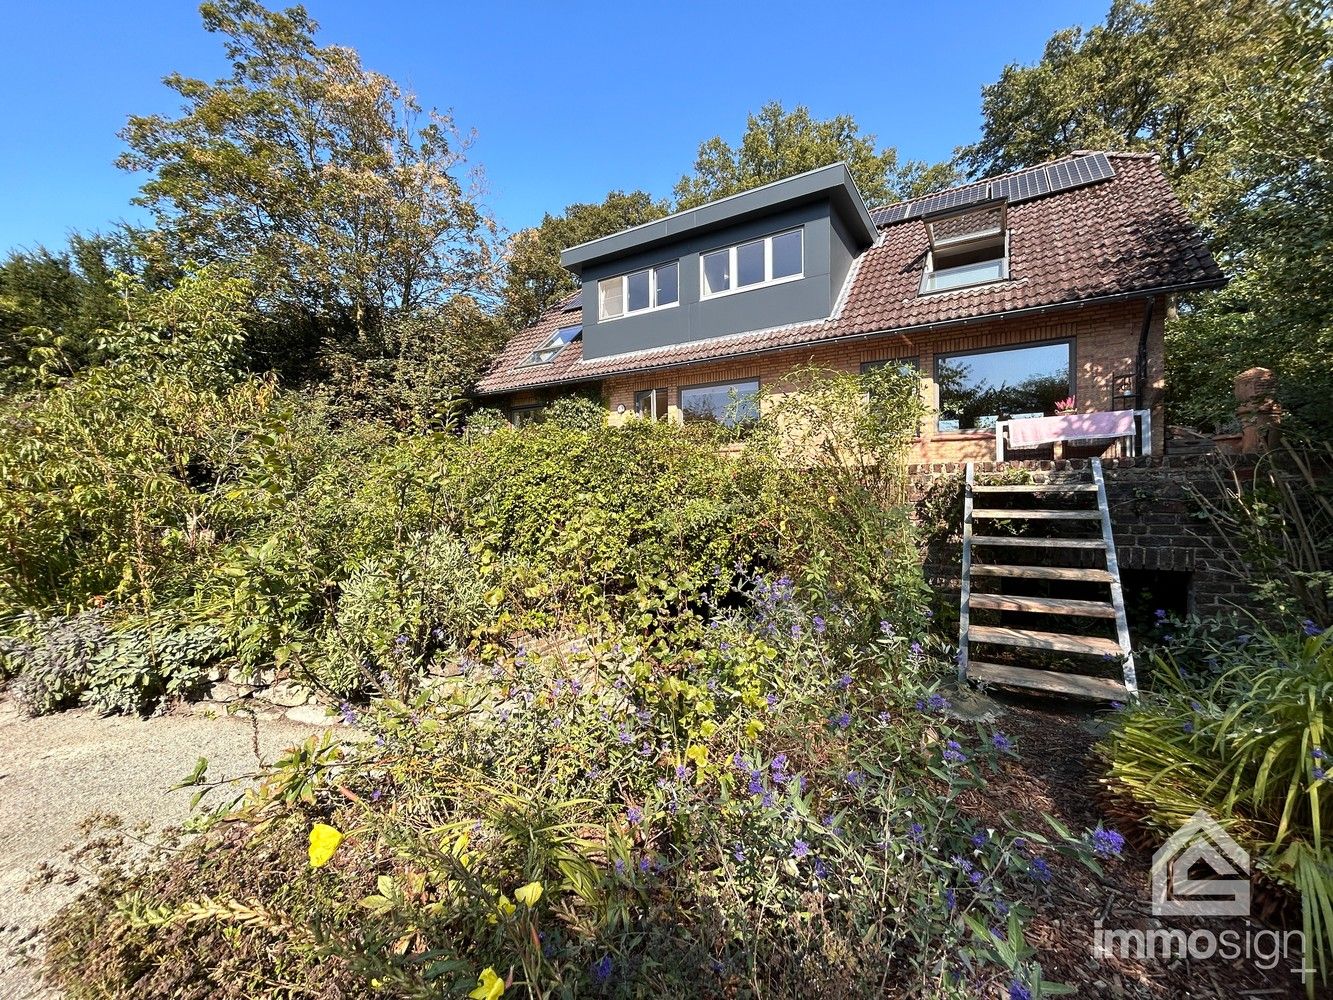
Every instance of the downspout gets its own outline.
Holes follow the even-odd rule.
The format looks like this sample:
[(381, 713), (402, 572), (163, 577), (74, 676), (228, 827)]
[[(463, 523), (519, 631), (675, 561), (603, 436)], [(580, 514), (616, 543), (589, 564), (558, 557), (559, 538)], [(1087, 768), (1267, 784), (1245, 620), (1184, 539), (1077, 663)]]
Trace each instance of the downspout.
[(1140, 409), (1147, 409), (1145, 397), (1147, 378), (1148, 342), (1154, 313), (1155, 297), (1150, 297), (1145, 300), (1145, 307), (1143, 321), (1135, 361), (1135, 393), (1136, 407)]

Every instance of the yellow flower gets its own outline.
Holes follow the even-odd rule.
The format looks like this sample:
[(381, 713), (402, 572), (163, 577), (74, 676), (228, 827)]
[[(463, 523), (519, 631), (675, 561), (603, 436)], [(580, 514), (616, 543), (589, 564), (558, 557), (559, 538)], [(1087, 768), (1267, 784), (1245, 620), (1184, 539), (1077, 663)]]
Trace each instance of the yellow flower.
[(543, 888), (540, 882), (532, 882), (521, 887), (515, 891), (515, 899), (529, 907), (535, 906), (542, 896)]
[(493, 967), (487, 967), (481, 972), (477, 986), (467, 995), (474, 1000), (496, 1000), (503, 995), (505, 988), (504, 982), (496, 973)]
[[(502, 894), (496, 901), (496, 910), (500, 913), (507, 917), (512, 916), (516, 910), (516, 904), (509, 900), (507, 896)], [(487, 919), (489, 923), (496, 924), (499, 920), (493, 912)]]
[(343, 834), (333, 827), (323, 823), (316, 823), (311, 829), (309, 837), (309, 861), (312, 867), (319, 868), (327, 864), (344, 838)]
[(756, 738), (758, 734), (765, 728), (763, 722), (757, 719), (753, 719), (747, 725), (745, 731), (747, 738), (752, 740)]

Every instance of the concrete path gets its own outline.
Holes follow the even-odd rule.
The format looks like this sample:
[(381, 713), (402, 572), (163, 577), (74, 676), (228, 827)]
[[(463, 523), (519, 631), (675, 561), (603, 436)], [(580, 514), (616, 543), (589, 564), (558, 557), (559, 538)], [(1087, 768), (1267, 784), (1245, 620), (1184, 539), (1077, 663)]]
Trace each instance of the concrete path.
[[(145, 720), (120, 717), (102, 718), (82, 709), (30, 720), (9, 697), (0, 695), (0, 996), (9, 1000), (34, 1000), (54, 995), (35, 986), (34, 964), (40, 962), (43, 946), (41, 926), (87, 884), (88, 874), (69, 882), (70, 874), (29, 886), (46, 863), (68, 874), (64, 851), (89, 839), (79, 828), (88, 817), (98, 814), (117, 814), (129, 829), (142, 822), (157, 830), (185, 821), (194, 789), (169, 790), (192, 771), (200, 755), (209, 758), (209, 779), (236, 779), (238, 788), (257, 768), (250, 721), (238, 718), (211, 718), (187, 712)], [(321, 727), (280, 720), (259, 722), (259, 751), (265, 762), (273, 762), (283, 749), (302, 741)], [(235, 794), (223, 788), (205, 799)]]

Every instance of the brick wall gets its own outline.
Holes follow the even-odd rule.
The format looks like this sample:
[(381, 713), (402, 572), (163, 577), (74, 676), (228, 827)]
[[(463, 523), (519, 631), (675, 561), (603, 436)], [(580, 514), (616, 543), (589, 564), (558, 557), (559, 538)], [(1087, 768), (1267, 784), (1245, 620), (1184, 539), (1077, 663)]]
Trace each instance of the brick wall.
[[(763, 386), (782, 391), (782, 376), (796, 367), (813, 364), (844, 372), (858, 372), (863, 363), (884, 360), (914, 360), (921, 371), (923, 399), (932, 409), (936, 406), (935, 359), (937, 354), (1073, 338), (1077, 408), (1084, 412), (1110, 409), (1115, 376), (1133, 373), (1145, 302), (1141, 300), (1104, 305), (1061, 309), (1041, 316), (981, 321), (918, 334), (844, 340), (816, 347), (698, 365), (659, 372), (609, 378), (602, 383), (602, 394), (614, 424), (633, 418), (635, 393), (644, 389), (667, 388), (670, 420), (680, 420), (679, 391), (682, 386), (758, 378)], [(984, 432), (941, 434), (928, 422), (915, 453), (919, 461), (987, 460), (994, 457), (994, 435)], [(1163, 307), (1159, 302), (1150, 333), (1147, 403), (1153, 411), (1153, 454), (1162, 454), (1165, 430), (1163, 404)]]
[[(1186, 610), (1205, 616), (1230, 610), (1248, 599), (1243, 582), (1226, 573), (1221, 544), (1191, 498), (1192, 488), (1214, 496), (1217, 486), (1216, 474), (1223, 463), (1244, 463), (1246, 459), (1202, 455), (1178, 457), (1104, 460), (1103, 467), (1121, 575), (1138, 571), (1188, 574), (1187, 592), (1181, 596)], [(943, 601), (956, 606), (962, 547), (956, 531), (932, 540), (927, 553), (927, 575)], [(1069, 479), (1090, 481), (1089, 461), (1083, 460), (1002, 463), (980, 462), (975, 465), (977, 475), (1020, 469), (1029, 471), (1035, 483)], [(911, 466), (912, 497), (919, 504), (934, 489), (937, 493), (955, 483), (960, 490), (964, 468), (960, 463), (934, 463)], [(962, 515), (960, 502), (954, 517)]]

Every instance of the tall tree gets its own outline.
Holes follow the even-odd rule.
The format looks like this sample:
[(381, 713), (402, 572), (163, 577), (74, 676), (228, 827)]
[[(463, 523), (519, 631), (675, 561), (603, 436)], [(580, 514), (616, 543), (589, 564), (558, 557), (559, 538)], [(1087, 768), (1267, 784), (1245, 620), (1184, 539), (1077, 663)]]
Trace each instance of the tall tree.
[(448, 114), (423, 110), (415, 98), (385, 76), (363, 68), (355, 50), (315, 44), (317, 25), (300, 6), (272, 12), (253, 0), (215, 0), (199, 7), (207, 30), (222, 35), (232, 74), (211, 83), (173, 73), (164, 81), (184, 102), (180, 117), (133, 116), (121, 134), (128, 147), (118, 165), (150, 174), (137, 201), (151, 210), (156, 227), (142, 239), (146, 255), (165, 264), (229, 262), (253, 282), (259, 302), (274, 310), (302, 313), (327, 330), (348, 329), (362, 342), (380, 336), (389, 318), (441, 307), (459, 292), (487, 295), (491, 290), (493, 225), (477, 201), (480, 177), (466, 163), (467, 143)]
[(787, 113), (779, 102), (771, 102), (749, 117), (739, 146), (733, 147), (719, 135), (699, 145), (693, 173), (682, 177), (673, 190), (679, 210), (839, 161), (845, 161), (863, 197), (874, 207), (948, 186), (957, 176), (948, 163), (930, 166), (920, 161), (900, 162), (895, 148), (876, 149), (876, 136), (862, 133), (852, 116), (841, 115), (825, 120), (813, 119), (807, 107), (799, 106)]
[(104, 237), (72, 234), (66, 252), (53, 253), (42, 246), (32, 251), (14, 251), (0, 265), (0, 387), (14, 389), (30, 383), (42, 369), (55, 376), (67, 375), (85, 366), (95, 357), (98, 332), (112, 328), (121, 318), (112, 283), (114, 245)]
[(1232, 160), (1215, 126), (1226, 110), (1227, 94), (1221, 82), (1242, 75), (1262, 57), (1266, 33), (1281, 15), (1282, 0), (1114, 0), (1104, 22), (1089, 29), (1072, 28), (1057, 32), (1047, 43), (1041, 60), (1033, 66), (1011, 64), (982, 93), (983, 129), (978, 142), (960, 149), (959, 162), (973, 177), (1007, 172), (1083, 148), (1157, 152), (1187, 206), (1201, 219), (1207, 219), (1223, 195)]
[(504, 284), (504, 314), (507, 325), (514, 329), (525, 327), (579, 286), (572, 275), (559, 264), (561, 250), (667, 215), (668, 205), (642, 191), (625, 192), (613, 191), (600, 203), (577, 203), (568, 205), (560, 215), (546, 214), (538, 226), (516, 233), (510, 241), (507, 267)]

